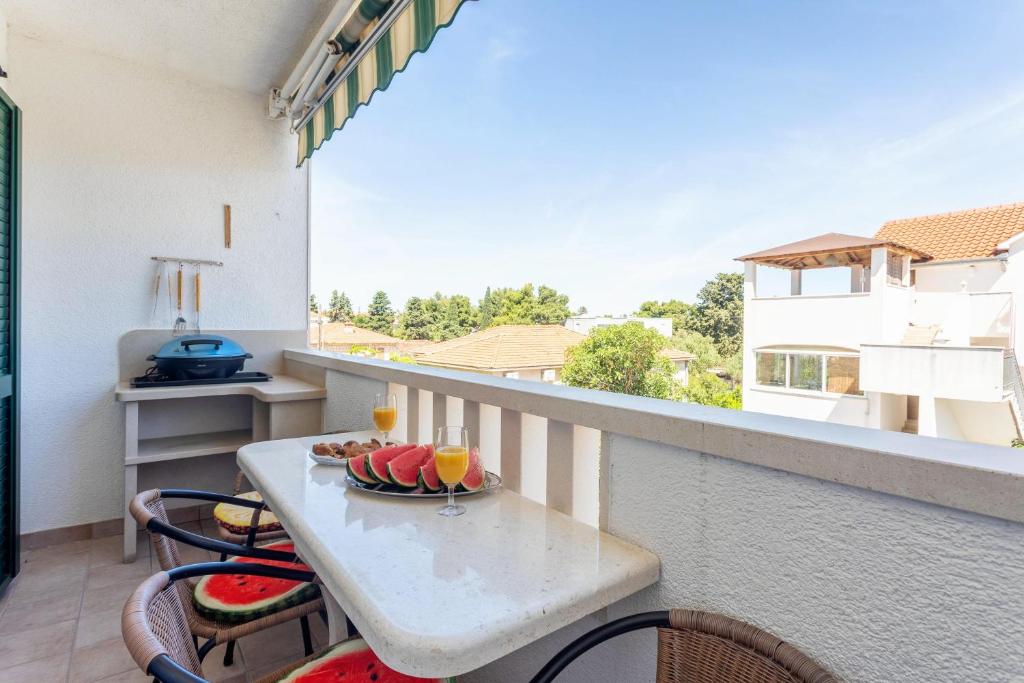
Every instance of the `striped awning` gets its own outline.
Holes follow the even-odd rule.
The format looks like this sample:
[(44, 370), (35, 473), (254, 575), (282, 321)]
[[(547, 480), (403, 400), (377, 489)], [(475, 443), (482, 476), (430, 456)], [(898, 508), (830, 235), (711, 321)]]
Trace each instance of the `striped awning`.
[(297, 122), (298, 148), (297, 166), (301, 164), (350, 119), (361, 105), (368, 104), (375, 92), (386, 89), (396, 74), (406, 68), (413, 54), (426, 51), (439, 30), (451, 24), (458, 10), (466, 0), (357, 0), (359, 5), (339, 29), (335, 39), (343, 51), (343, 56), (325, 82), (318, 90), (317, 104)]

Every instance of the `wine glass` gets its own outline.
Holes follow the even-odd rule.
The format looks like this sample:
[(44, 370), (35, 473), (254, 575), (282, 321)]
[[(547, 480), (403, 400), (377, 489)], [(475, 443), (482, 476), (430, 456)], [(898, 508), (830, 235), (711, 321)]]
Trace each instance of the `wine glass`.
[(458, 426), (447, 426), (438, 428), (434, 448), (436, 469), (440, 480), (447, 485), (448, 493), (448, 504), (437, 512), (443, 516), (452, 517), (464, 514), (466, 510), (464, 506), (455, 504), (454, 495), (454, 487), (460, 483), (466, 474), (469, 462), (468, 453), (468, 429)]
[(388, 441), (388, 434), (396, 425), (398, 414), (396, 394), (383, 394), (375, 395), (373, 410), (373, 421), (376, 428), (383, 436), (382, 446), (386, 446)]

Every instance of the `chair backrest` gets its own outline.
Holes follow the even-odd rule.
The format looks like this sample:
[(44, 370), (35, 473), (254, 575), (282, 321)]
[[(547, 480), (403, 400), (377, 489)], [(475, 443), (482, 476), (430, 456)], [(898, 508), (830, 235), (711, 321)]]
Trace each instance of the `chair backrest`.
[(678, 609), (669, 611), (669, 628), (658, 628), (657, 683), (838, 683), (836, 678), (812, 659), (775, 636), (750, 624), (716, 613)]
[(179, 666), (201, 679), (203, 675), (198, 655), (179, 594), (166, 572), (160, 572), (145, 580), (131, 595), (125, 605), (122, 614), (122, 634), (128, 650), (137, 664), (143, 672), (148, 672), (152, 661), (163, 654)]
[[(151, 519), (155, 518), (164, 523), (169, 524), (167, 513), (159, 489), (151, 489), (140, 493), (130, 502), (129, 509), (131, 514), (144, 529)], [(176, 540), (150, 530), (149, 535), (160, 566), (165, 572), (182, 565)]]

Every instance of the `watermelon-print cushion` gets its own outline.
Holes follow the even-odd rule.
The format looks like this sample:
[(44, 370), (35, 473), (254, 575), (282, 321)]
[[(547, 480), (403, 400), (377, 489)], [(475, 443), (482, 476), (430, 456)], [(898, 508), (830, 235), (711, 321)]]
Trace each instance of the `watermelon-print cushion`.
[[(229, 623), (245, 622), (290, 608), (317, 598), (320, 594), (319, 587), (315, 584), (284, 579), (239, 574), (206, 575), (196, 584), (193, 594), (193, 605), (198, 613), (216, 622)], [(230, 558), (232, 562), (262, 564), (309, 571), (309, 567), (299, 562), (292, 562), (238, 557)], [(294, 546), (290, 540), (261, 547), (286, 552), (294, 552)]]
[[(254, 509), (227, 503), (219, 503), (214, 507), (213, 516), (219, 525), (233, 533), (245, 536), (249, 532)], [(280, 531), (282, 527), (279, 521), (272, 512), (265, 510), (260, 514), (257, 532), (262, 533), (273, 531)], [(262, 497), (257, 491), (239, 494), (235, 497), (262, 502)]]
[(428, 679), (410, 676), (395, 671), (383, 663), (370, 649), (363, 640), (358, 638), (345, 641), (328, 649), (316, 658), (278, 679), (278, 683), (308, 683), (332, 681), (347, 683), (443, 683), (444, 679)]

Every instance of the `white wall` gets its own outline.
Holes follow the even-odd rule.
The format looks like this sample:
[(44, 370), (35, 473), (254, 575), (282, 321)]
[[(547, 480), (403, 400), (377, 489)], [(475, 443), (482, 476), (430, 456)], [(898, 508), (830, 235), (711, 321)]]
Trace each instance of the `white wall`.
[[(1024, 611), (1024, 566), (1018, 560), (1024, 537), (1022, 525), (616, 435), (611, 441), (610, 532), (657, 553), (663, 566), (660, 583), (608, 609), (610, 619), (641, 611), (682, 607), (723, 612), (764, 627), (819, 660), (843, 680), (864, 683), (960, 683), (964, 681), (1014, 682), (1024, 669), (1023, 627), (1019, 617)], [(558, 683), (653, 682), (655, 633), (645, 632), (602, 644), (563, 673)], [(501, 683), (528, 680), (552, 654), (598, 620), (592, 617), (462, 678), (467, 683)]]
[[(307, 259), (307, 171), (294, 169), (295, 142), (282, 123), (265, 120), (265, 101), (259, 96), (206, 87), (168, 72), (142, 68), (123, 61), (13, 34), (9, 35), (10, 92), (24, 112), (23, 187), (23, 317), (22, 532), (28, 532), (121, 517), (123, 417), (112, 390), (117, 378), (117, 337), (139, 327), (169, 327), (165, 301), (152, 318), (153, 254), (224, 260), (224, 269), (204, 269), (203, 325), (211, 328), (298, 329), (306, 326)], [(223, 248), (222, 204), (233, 207), (233, 246)]]
[(861, 396), (828, 394), (815, 392), (803, 392), (754, 386), (750, 387), (745, 386), (743, 410), (749, 412), (757, 412), (858, 426), (870, 426), (869, 421), (870, 408), (868, 398)]
[(1010, 444), (1017, 436), (1016, 428), (1011, 406), (1008, 399), (993, 403), (955, 400), (945, 401), (950, 412), (955, 419), (955, 423), (962, 433), (964, 439), (975, 442), (1005, 446)]
[(961, 400), (998, 401), (1003, 398), (1003, 350), (999, 348), (936, 346), (866, 345), (861, 348), (860, 385), (863, 390), (913, 395), (924, 395)]
[(564, 326), (568, 329), (583, 334), (589, 334), (593, 329), (597, 328), (623, 324), (630, 322), (639, 322), (649, 329), (655, 330), (664, 336), (671, 337), (673, 332), (673, 320), (669, 318), (649, 318), (630, 316), (615, 317), (609, 316), (575, 316), (567, 319)]
[(915, 290), (923, 292), (977, 292), (1002, 291), (1008, 288), (1006, 263), (994, 259), (989, 261), (978, 262), (970, 264), (961, 263), (942, 264), (918, 266), (914, 268), (915, 276)]

